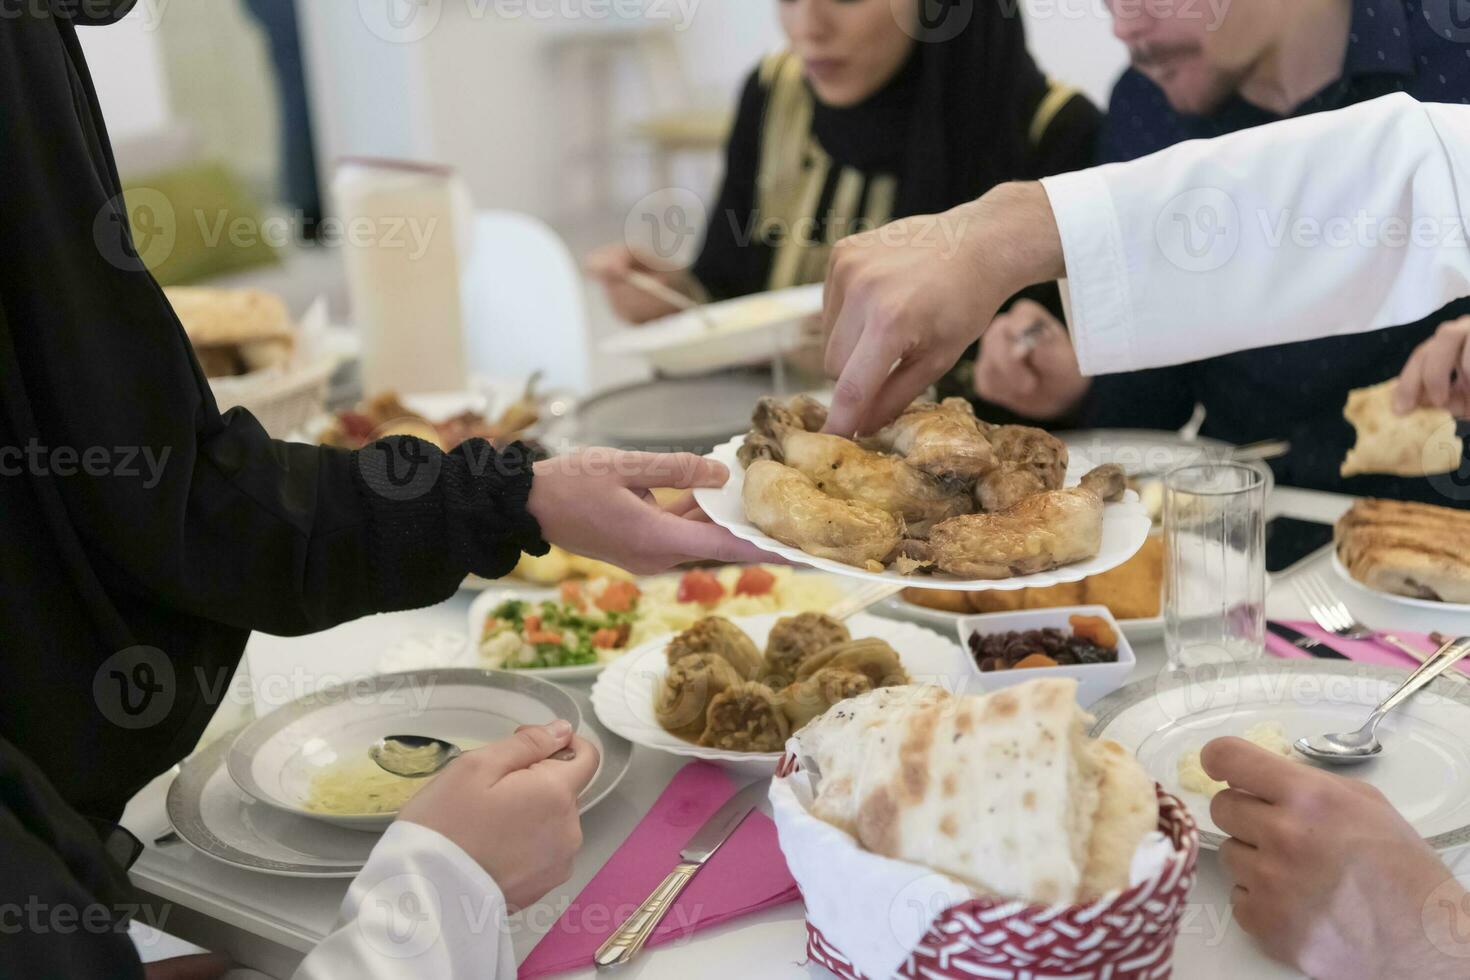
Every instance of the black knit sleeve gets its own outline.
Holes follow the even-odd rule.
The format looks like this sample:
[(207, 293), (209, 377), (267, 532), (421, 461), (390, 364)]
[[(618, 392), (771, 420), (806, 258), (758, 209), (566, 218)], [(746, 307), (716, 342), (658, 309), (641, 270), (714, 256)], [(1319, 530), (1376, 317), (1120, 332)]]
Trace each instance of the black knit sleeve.
[(715, 206), (710, 209), (703, 244), (691, 272), (713, 299), (728, 299), (765, 290), (769, 273), (770, 249), (759, 240), (756, 224), (758, 217), (756, 210), (757, 186), (766, 95), (758, 69), (749, 76), (742, 92), (727, 147), (725, 172)]

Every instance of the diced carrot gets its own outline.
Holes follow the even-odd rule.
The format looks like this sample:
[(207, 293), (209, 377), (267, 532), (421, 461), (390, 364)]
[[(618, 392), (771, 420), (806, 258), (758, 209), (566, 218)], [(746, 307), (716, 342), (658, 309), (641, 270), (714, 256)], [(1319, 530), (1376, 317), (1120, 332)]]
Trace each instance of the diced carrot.
[(615, 628), (603, 628), (598, 630), (593, 634), (592, 641), (593, 646), (600, 649), (614, 649), (620, 646), (622, 638), (620, 630)]
[(563, 642), (563, 637), (561, 633), (548, 630), (542, 630), (532, 631), (528, 630), (526, 634), (526, 641), (533, 645), (552, 644), (559, 645)]
[(541, 615), (528, 615), (524, 617), (523, 624), (524, 632), (528, 635), (541, 629), (542, 619)]
[(684, 603), (697, 603), (708, 606), (714, 605), (724, 598), (724, 588), (714, 574), (697, 569), (690, 571), (683, 576), (678, 589), (677, 600)]
[(776, 582), (776, 578), (770, 571), (758, 566), (752, 566), (743, 570), (735, 587), (735, 594), (757, 597), (770, 594)]
[(630, 612), (642, 594), (634, 582), (622, 581), (610, 581), (595, 601), (596, 607), (605, 612)]
[(499, 629), (502, 624), (500, 620), (490, 617), (485, 620), (482, 629), (482, 639), (487, 637)]
[(582, 582), (570, 580), (560, 583), (560, 596), (562, 601), (579, 609), (584, 608), (583, 603)]

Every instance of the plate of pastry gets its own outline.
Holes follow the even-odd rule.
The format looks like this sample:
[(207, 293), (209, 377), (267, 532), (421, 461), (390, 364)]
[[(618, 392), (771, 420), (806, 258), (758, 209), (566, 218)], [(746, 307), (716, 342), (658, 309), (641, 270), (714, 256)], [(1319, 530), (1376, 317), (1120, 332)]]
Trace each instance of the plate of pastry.
[(631, 742), (670, 753), (713, 761), (758, 775), (771, 775), (788, 737), (841, 700), (882, 687), (921, 683), (955, 692), (980, 686), (964, 652), (955, 642), (917, 625), (861, 614), (841, 622), (819, 612), (787, 616), (776, 614), (728, 619), (710, 616), (678, 635), (653, 641), (609, 664), (592, 688), (592, 704), (602, 724)]
[(992, 425), (977, 418), (965, 399), (913, 403), (892, 425), (861, 441), (822, 433), (827, 409), (807, 395), (785, 400), (762, 398), (753, 415), (753, 430), (716, 448), (710, 457), (730, 467), (732, 477), (722, 488), (697, 490), (696, 498), (708, 517), (738, 536), (788, 560), (836, 574), (942, 590), (1016, 590), (1079, 581), (1123, 564), (1145, 544), (1152, 524), (1118, 464), (1095, 465), (1046, 431), (1029, 427)]
[(1333, 567), (1338, 576), (1353, 586), (1390, 602), (1440, 612), (1470, 613), (1470, 522), (1470, 511), (1427, 504), (1389, 500), (1359, 499), (1337, 522)]

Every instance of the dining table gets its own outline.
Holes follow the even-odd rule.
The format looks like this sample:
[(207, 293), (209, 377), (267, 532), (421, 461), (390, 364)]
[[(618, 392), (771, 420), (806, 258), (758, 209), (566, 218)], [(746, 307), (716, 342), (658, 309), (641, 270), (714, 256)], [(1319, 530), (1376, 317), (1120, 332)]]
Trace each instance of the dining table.
[[(144, 905), (140, 918), (179, 938), (231, 956), (237, 962), (272, 977), (288, 978), (299, 962), (332, 928), (349, 880), (275, 877), (222, 864), (176, 839), (169, 841), (165, 799), (172, 772), (158, 777), (132, 800), (122, 821), (146, 846), (130, 873)], [(288, 639), (256, 633), (249, 642), (236, 687), (245, 710), (260, 716), (324, 685), (376, 673), (383, 651), (394, 643), (420, 636), (465, 631), (471, 594), (462, 592), (435, 607), (361, 619), (312, 636)], [(791, 902), (721, 924), (649, 949), (620, 973), (645, 980), (692, 977), (826, 977), (832, 975), (806, 957), (806, 933), (801, 902)], [(564, 910), (631, 833), (687, 759), (635, 745), (631, 766), (617, 789), (583, 816), (584, 841), (571, 878), (535, 905), (511, 918), (509, 925), (517, 960), (523, 960)], [(1191, 980), (1296, 977), (1296, 971), (1268, 959), (1232, 920), (1227, 879), (1214, 852), (1201, 851), (1196, 882), (1182, 921), (1174, 956), (1174, 976)], [(1361, 592), (1343, 593), (1357, 619), (1374, 626), (1408, 631), (1470, 634), (1470, 614), (1411, 607)], [(1270, 494), (1266, 513), (1331, 523), (1353, 503), (1347, 496), (1279, 487)], [(1317, 570), (1332, 582), (1330, 549), (1282, 575), (1273, 576), (1265, 609), (1270, 620), (1306, 620), (1308, 611), (1290, 582), (1291, 576)], [(1164, 641), (1157, 637), (1133, 643), (1138, 663), (1130, 680), (1152, 678), (1167, 669)], [(1470, 885), (1470, 846), (1444, 855), (1452, 870)], [(592, 976), (591, 961), (567, 976)]]

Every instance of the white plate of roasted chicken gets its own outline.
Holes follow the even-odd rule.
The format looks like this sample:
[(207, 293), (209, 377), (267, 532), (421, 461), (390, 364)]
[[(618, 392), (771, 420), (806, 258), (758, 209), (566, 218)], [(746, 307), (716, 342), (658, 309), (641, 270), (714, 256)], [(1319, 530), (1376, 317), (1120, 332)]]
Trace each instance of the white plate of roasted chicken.
[(1046, 431), (1020, 426), (998, 426), (980, 421), (964, 399), (915, 403), (890, 426), (861, 442), (822, 433), (826, 409), (808, 396), (762, 399), (754, 412), (752, 432), (716, 447), (710, 456), (730, 467), (732, 476), (723, 488), (696, 490), (696, 499), (711, 519), (737, 536), (789, 560), (836, 574), (934, 589), (967, 590), (1038, 588), (1081, 580), (1123, 564), (1143, 546), (1151, 529), (1150, 517), (1115, 463), (1096, 467)]

